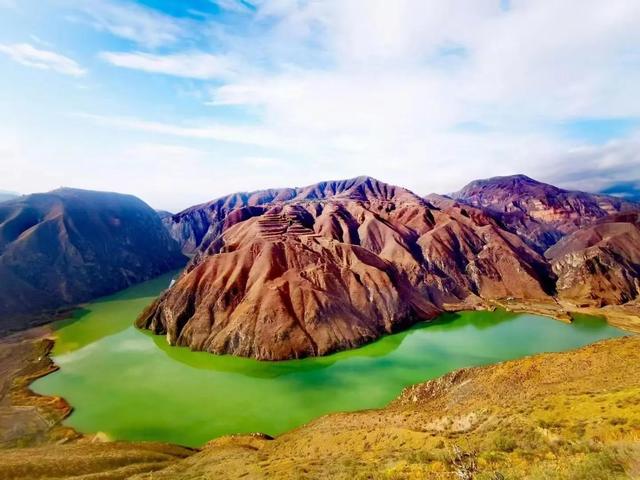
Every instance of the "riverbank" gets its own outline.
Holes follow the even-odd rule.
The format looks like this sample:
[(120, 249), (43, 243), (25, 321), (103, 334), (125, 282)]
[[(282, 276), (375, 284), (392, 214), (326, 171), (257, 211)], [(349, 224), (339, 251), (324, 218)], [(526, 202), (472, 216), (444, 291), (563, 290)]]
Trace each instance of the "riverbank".
[[(0, 447), (38, 444), (70, 440), (82, 436), (73, 429), (62, 425), (63, 420), (71, 414), (72, 408), (63, 397), (37, 395), (28, 387), (36, 380), (59, 370), (50, 357), (56, 338), (56, 333), (51, 325), (38, 327), (0, 339), (0, 415)], [(578, 307), (569, 304), (524, 302), (515, 300), (449, 306), (450, 313), (459, 314), (462, 308), (481, 312), (499, 309), (510, 312), (529, 313), (553, 318), (566, 323), (571, 322), (571, 313), (604, 316), (609, 323), (631, 332), (640, 332), (640, 313), (635, 305), (599, 308)], [(82, 326), (91, 316), (90, 303), (81, 308), (78, 318), (73, 317), (68, 320), (72, 327), (79, 327), (81, 338), (74, 337), (57, 346), (58, 353), (79, 348), (86, 342), (95, 342), (102, 335), (113, 335), (127, 325), (127, 315), (134, 315), (137, 309), (156, 293), (154, 289), (167, 284), (164, 277), (136, 287), (143, 290), (132, 296), (139, 305), (124, 315), (109, 308), (105, 301), (112, 298), (119, 302), (130, 301), (128, 291), (100, 300), (100, 308), (106, 308), (105, 314), (124, 319), (113, 324), (101, 318)], [(262, 373), (270, 377), (280, 375), (276, 370)], [(180, 350), (175, 347), (166, 347), (174, 354)], [(395, 341), (387, 348), (398, 348)], [(368, 354), (380, 355), (379, 350)], [(202, 368), (205, 364), (201, 361), (197, 365)], [(196, 354), (208, 358), (208, 354)], [(108, 438), (103, 434), (99, 434), (100, 438)], [(260, 373), (252, 370), (253, 376)], [(339, 355), (348, 355), (348, 351)]]
[(62, 421), (71, 413), (72, 408), (65, 400), (59, 397), (37, 395), (30, 390), (29, 385), (35, 380), (53, 372), (58, 369), (49, 356), (54, 343), (50, 327), (38, 327), (8, 337), (0, 341), (0, 448), (30, 446), (62, 442), (80, 438), (80, 434), (71, 429), (62, 425)]
[(33, 381), (58, 369), (49, 356), (54, 343), (50, 327), (39, 327), (0, 339), (0, 478), (5, 479), (69, 478), (84, 475), (96, 475), (92, 478), (125, 479), (139, 473), (159, 470), (194, 453), (193, 449), (157, 442), (138, 443), (132, 442), (107, 442), (101, 434), (82, 434), (62, 424), (64, 420), (72, 411), (72, 407), (61, 397), (37, 395), (28, 388)]
[(485, 367), (459, 370), (438, 379), (405, 389), (399, 398), (383, 409), (326, 416), (272, 440), (250, 437), (228, 437), (213, 441), (199, 453), (176, 465), (143, 479), (231, 478), (442, 479), (462, 478), (455, 473), (467, 471), (470, 479), (558, 479), (562, 480), (639, 478), (640, 468), (640, 337), (627, 337), (603, 341), (571, 352), (543, 354)]
[(382, 407), (394, 399), (406, 386), (432, 379), (457, 369), (495, 363), (547, 351), (566, 351), (607, 338), (621, 336), (625, 333), (608, 325), (600, 318), (579, 318), (569, 325), (537, 315), (509, 313), (503, 310), (447, 313), (431, 322), (421, 322), (401, 332), (385, 336), (364, 346), (327, 356), (277, 362), (266, 362), (231, 356), (221, 356), (168, 345), (165, 339), (133, 328), (128, 322), (149, 299), (130, 295), (135, 298), (113, 298), (86, 305), (81, 318), (56, 326), (57, 339), (52, 358), (61, 366), (60, 371), (36, 381), (31, 387), (37, 393), (63, 396), (77, 409), (65, 424), (83, 432), (102, 432), (113, 440), (134, 441), (162, 441), (199, 448), (213, 438), (240, 433), (261, 432), (275, 437), (329, 413), (355, 411)]
[(640, 304), (635, 302), (619, 305), (608, 305), (601, 307), (586, 304), (580, 305), (571, 302), (556, 299), (552, 302), (535, 302), (511, 299), (488, 301), (482, 304), (483, 309), (501, 308), (511, 312), (536, 314), (549, 317), (566, 322), (571, 322), (573, 315), (586, 315), (604, 318), (612, 326), (634, 333), (640, 333)]

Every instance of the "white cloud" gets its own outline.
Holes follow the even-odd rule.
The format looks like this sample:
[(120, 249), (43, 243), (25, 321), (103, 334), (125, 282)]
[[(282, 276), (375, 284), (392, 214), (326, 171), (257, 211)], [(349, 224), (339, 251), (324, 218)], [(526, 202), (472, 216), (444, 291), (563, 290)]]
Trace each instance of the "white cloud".
[(3, 53), (16, 62), (29, 67), (46, 70), (52, 70), (66, 75), (77, 76), (84, 76), (86, 72), (77, 62), (70, 58), (55, 52), (48, 50), (40, 49), (29, 44), (23, 43), (19, 44), (0, 44), (0, 53)]
[(286, 162), (278, 158), (271, 157), (257, 156), (249, 156), (241, 159), (241, 162), (247, 166), (256, 169), (280, 169), (286, 166)]
[[(630, 180), (640, 178), (639, 139), (633, 135), (601, 145), (589, 144), (588, 139), (566, 138), (557, 126), (577, 118), (640, 117), (640, 28), (640, 2), (633, 0), (583, 0), (578, 4), (553, 0), (512, 0), (508, 12), (501, 9), (499, 0), (332, 0), (303, 2), (296, 0), (253, 0), (255, 12), (247, 11), (235, 0), (216, 2), (223, 8), (243, 15), (223, 15), (241, 23), (219, 24), (221, 18), (203, 14), (198, 21), (173, 18), (141, 6), (114, 0), (85, 0), (85, 15), (95, 27), (136, 43), (135, 52), (105, 52), (102, 57), (116, 66), (169, 75), (213, 81), (203, 87), (211, 118), (192, 107), (198, 96), (183, 88), (199, 90), (203, 83), (179, 81), (180, 90), (167, 91), (167, 109), (149, 109), (164, 116), (161, 122), (142, 110), (136, 118), (105, 115), (80, 115), (100, 126), (132, 131), (131, 136), (146, 146), (120, 150), (113, 155), (136, 160), (117, 164), (133, 178), (155, 164), (152, 183), (123, 185), (146, 198), (162, 200), (161, 188), (187, 199), (196, 191), (209, 198), (236, 190), (311, 183), (323, 179), (369, 174), (410, 188), (419, 193), (452, 191), (475, 178), (520, 172), (568, 187), (598, 189), (628, 176)], [(96, 185), (119, 181), (123, 176), (106, 161)], [(190, 144), (196, 151), (167, 146), (165, 142)]]
[(186, 78), (203, 79), (212, 79), (228, 77), (233, 74), (233, 62), (227, 57), (195, 52), (191, 52), (163, 55), (157, 55), (140, 52), (127, 53), (109, 52), (102, 52), (101, 57), (108, 62), (116, 66), (126, 68)]
[(187, 22), (175, 18), (153, 9), (142, 6), (136, 3), (119, 0), (82, 0), (79, 4), (75, 2), (69, 2), (73, 7), (82, 13), (81, 21), (85, 21), (98, 30), (108, 32), (118, 37), (135, 42), (140, 45), (151, 48), (175, 44), (181, 39), (190, 35)]
[(619, 139), (613, 140), (603, 145), (587, 146), (571, 149), (557, 158), (555, 162), (549, 166), (549, 178), (554, 179), (568, 188), (591, 191), (600, 191), (611, 185), (640, 180), (640, 131), (637, 134), (625, 139)]
[[(635, 91), (640, 79), (640, 3), (628, 0), (586, 0), (579, 5), (580, 22), (575, 21), (576, 5), (552, 0), (514, 1), (506, 13), (497, 1), (453, 1), (399, 0), (391, 5), (384, 0), (340, 0), (305, 3), (281, 0), (258, 4), (257, 17), (269, 18), (275, 26), (258, 41), (247, 40), (257, 48), (256, 58), (271, 58), (270, 69), (236, 78), (210, 91), (212, 107), (233, 105), (263, 112), (262, 127), (289, 148), (287, 140), (294, 136), (301, 163), (322, 159), (324, 164), (340, 171), (366, 172), (410, 186), (420, 192), (453, 190), (474, 177), (523, 172), (540, 178), (570, 183), (557, 166), (575, 170), (584, 139), (566, 139), (557, 127), (560, 123), (586, 117), (640, 117), (640, 98)], [(622, 148), (589, 147), (590, 156), (604, 155), (616, 158), (638, 177), (640, 157), (624, 154)], [(592, 188), (600, 188), (595, 175), (590, 175)], [(465, 131), (462, 125), (477, 125), (478, 131)], [(299, 45), (301, 49), (282, 49), (282, 45)], [(596, 170), (607, 167), (601, 164), (593, 164)]]
[(213, 124), (198, 126), (190, 126), (152, 121), (126, 117), (114, 117), (83, 113), (77, 113), (72, 116), (91, 120), (100, 125), (143, 132), (151, 134), (165, 135), (202, 140), (210, 140), (274, 148), (283, 145), (283, 140), (268, 130), (262, 127), (232, 126), (221, 124)]

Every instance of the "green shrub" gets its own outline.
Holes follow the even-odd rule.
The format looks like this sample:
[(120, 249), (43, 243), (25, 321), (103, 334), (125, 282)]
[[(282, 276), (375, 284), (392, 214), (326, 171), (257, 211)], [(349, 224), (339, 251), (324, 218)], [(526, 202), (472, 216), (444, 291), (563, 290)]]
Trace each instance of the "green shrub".
[(504, 434), (500, 434), (494, 438), (494, 446), (497, 450), (505, 452), (511, 452), (515, 450), (518, 445), (515, 439)]

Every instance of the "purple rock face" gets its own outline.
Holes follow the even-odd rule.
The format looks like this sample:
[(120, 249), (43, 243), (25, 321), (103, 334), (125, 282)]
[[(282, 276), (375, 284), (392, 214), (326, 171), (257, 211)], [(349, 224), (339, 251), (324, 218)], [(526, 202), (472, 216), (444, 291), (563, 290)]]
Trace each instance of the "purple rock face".
[(564, 236), (609, 215), (638, 210), (639, 204), (611, 196), (592, 194), (584, 192), (564, 190), (554, 186), (537, 181), (523, 175), (515, 175), (474, 181), (451, 196), (459, 202), (482, 208), (499, 221), (509, 230), (519, 235), (540, 252), (544, 251)]

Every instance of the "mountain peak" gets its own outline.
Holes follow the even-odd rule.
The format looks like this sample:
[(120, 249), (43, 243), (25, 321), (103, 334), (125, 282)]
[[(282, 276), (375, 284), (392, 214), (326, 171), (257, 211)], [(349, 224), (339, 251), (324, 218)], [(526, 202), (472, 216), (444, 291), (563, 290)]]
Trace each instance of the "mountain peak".
[(471, 182), (458, 191), (451, 194), (452, 198), (463, 201), (469, 201), (475, 204), (485, 204), (488, 202), (492, 203), (500, 199), (501, 201), (512, 200), (524, 200), (528, 198), (542, 198), (567, 193), (567, 191), (546, 183), (541, 182), (522, 174), (506, 176), (498, 176), (485, 179), (475, 180)]
[(389, 184), (369, 176), (364, 175), (348, 179), (326, 181), (300, 188), (297, 196), (293, 199), (298, 200), (340, 198), (363, 201), (372, 201), (379, 200), (388, 201), (392, 200), (401, 201), (420, 201), (419, 197), (408, 190), (404, 188)]
[[(497, 176), (484, 179), (480, 179), (472, 181), (466, 185), (460, 190), (452, 195), (456, 198), (464, 198), (476, 194), (479, 190), (496, 189), (515, 189), (536, 188), (561, 190), (556, 187), (536, 180), (524, 174), (517, 174), (506, 176)], [(515, 191), (512, 193), (519, 193)]]

